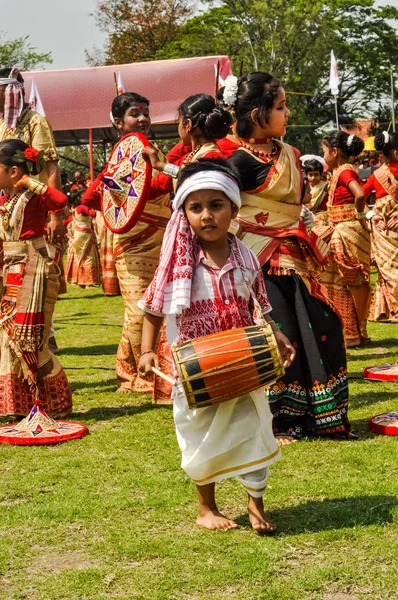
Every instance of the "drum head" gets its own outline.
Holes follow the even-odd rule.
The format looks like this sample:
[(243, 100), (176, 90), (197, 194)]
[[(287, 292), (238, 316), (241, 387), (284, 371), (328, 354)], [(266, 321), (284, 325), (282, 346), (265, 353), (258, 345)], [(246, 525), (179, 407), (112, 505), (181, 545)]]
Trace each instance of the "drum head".
[(370, 379), (378, 381), (398, 381), (398, 361), (397, 363), (387, 364), (377, 366), (369, 367), (364, 370), (362, 374), (364, 378)]
[(391, 412), (378, 415), (370, 419), (368, 424), (369, 430), (379, 434), (390, 435), (398, 435), (398, 412)]
[(108, 162), (106, 171), (103, 176), (102, 211), (106, 226), (114, 233), (124, 233), (130, 230), (137, 222), (144, 208), (147, 194), (150, 188), (152, 172), (151, 165), (142, 155), (142, 151), (149, 143), (146, 137), (139, 133), (132, 133), (124, 136), (114, 148)]

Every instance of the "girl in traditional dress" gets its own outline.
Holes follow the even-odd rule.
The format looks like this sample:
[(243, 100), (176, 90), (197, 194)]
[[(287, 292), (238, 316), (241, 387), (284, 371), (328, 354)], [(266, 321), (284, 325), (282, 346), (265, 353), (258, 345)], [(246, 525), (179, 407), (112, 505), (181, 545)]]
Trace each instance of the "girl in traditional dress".
[(242, 181), (242, 206), (239, 212), (237, 230), (242, 242), (255, 253), (262, 267), (267, 291), (273, 310), (274, 319), (296, 349), (296, 358), (278, 383), (267, 389), (271, 410), (274, 415), (274, 431), (281, 443), (289, 443), (307, 434), (346, 439), (352, 434), (347, 414), (348, 404), (348, 385), (346, 369), (346, 358), (341, 323), (318, 279), (319, 266), (327, 259), (328, 246), (308, 229), (302, 218), (302, 182), (298, 150), (275, 139), (285, 135), (289, 114), (284, 90), (280, 82), (270, 74), (258, 72), (228, 81), (223, 91), (224, 103), (234, 109), (236, 116), (236, 150), (227, 160), (239, 170)]
[(68, 282), (79, 286), (83, 288), (100, 285), (101, 279), (99, 256), (96, 237), (93, 226), (93, 219), (96, 215), (96, 211), (83, 205), (80, 205), (75, 208), (74, 217), (73, 240), (69, 246), (66, 269), (66, 276)]
[(350, 135), (343, 131), (337, 131), (330, 134), (323, 139), (324, 158), (328, 166), (333, 172), (328, 194), (328, 213), (329, 225), (328, 229), (321, 228), (316, 230), (331, 245), (332, 259), (320, 276), (341, 318), (347, 347), (369, 344), (370, 340), (367, 333), (367, 320), (371, 295), (369, 278), (370, 268), (370, 237), (367, 227), (364, 210), (365, 206), (365, 198), (356, 169), (350, 161), (362, 152), (364, 145), (363, 141), (355, 135)]
[(38, 174), (42, 168), (41, 153), (20, 140), (14, 139), (0, 142), (0, 188), (7, 192), (0, 200), (0, 238), (3, 242), (4, 256), (3, 280), (0, 289), (0, 357), (0, 414), (18, 416), (28, 414), (34, 402), (38, 398), (43, 401), (45, 410), (54, 417), (63, 417), (70, 413), (72, 408), (71, 391), (65, 374), (59, 361), (48, 349), (50, 326), (59, 286), (59, 268), (48, 256), (45, 241), (43, 237), (48, 211), (62, 209), (67, 203), (67, 197), (62, 193), (28, 176)]
[(398, 133), (381, 132), (375, 136), (375, 149), (384, 154), (384, 164), (372, 174), (363, 187), (366, 198), (374, 191), (376, 192), (376, 203), (372, 210), (365, 213), (371, 224), (372, 258), (378, 269), (378, 274), (368, 318), (375, 321), (398, 321), (398, 180)]
[(229, 131), (232, 122), (232, 118), (229, 112), (217, 106), (213, 97), (206, 94), (196, 94), (183, 101), (178, 108), (178, 130), (183, 149), (191, 148), (189, 152), (181, 156), (170, 165), (156, 149), (152, 147), (144, 149), (144, 153), (150, 158), (153, 168), (162, 172), (153, 179), (151, 184), (150, 199), (162, 193), (170, 193), (174, 191), (173, 180), (180, 170), (172, 165), (176, 165), (182, 168), (191, 162), (203, 158), (222, 158), (222, 153), (215, 141), (223, 138)]
[(323, 179), (323, 165), (319, 160), (311, 159), (304, 164), (304, 171), (308, 182), (308, 186), (306, 193), (309, 197), (309, 202), (305, 205), (315, 214), (315, 224), (327, 224), (327, 207), (326, 205), (328, 197), (328, 182)]
[[(287, 339), (278, 329), (270, 316), (271, 309), (264, 286), (263, 279), (256, 256), (228, 231), (232, 218), (236, 217), (240, 203), (239, 188), (234, 171), (222, 160), (215, 161), (204, 159), (186, 166), (179, 175), (179, 183), (173, 203), (174, 212), (165, 234), (160, 262), (153, 281), (139, 304), (145, 311), (141, 358), (139, 368), (144, 375), (150, 373), (153, 366), (160, 367), (154, 345), (165, 314), (167, 317), (167, 332), (169, 343), (188, 341), (207, 334), (253, 325), (254, 296), (262, 310), (264, 317), (271, 325), (286, 367), (294, 357), (294, 350)], [(234, 476), (244, 485), (249, 497), (248, 509), (252, 527), (260, 534), (274, 533), (275, 527), (265, 515), (262, 498), (265, 490), (270, 465), (280, 457), (280, 451), (272, 432), (272, 417), (262, 388), (220, 404), (193, 409), (189, 408), (181, 384), (173, 387), (174, 417), (178, 441), (182, 452), (182, 467), (197, 486), (199, 501), (198, 525), (214, 530), (227, 530), (238, 527), (235, 522), (218, 511), (215, 498), (215, 482)]]
[[(170, 403), (171, 387), (157, 377), (154, 378), (154, 383), (144, 379), (138, 373), (143, 317), (142, 311), (137, 308), (137, 302), (150, 282), (157, 266), (164, 232), (171, 213), (169, 205), (169, 196), (158, 194), (156, 198), (148, 201), (139, 220), (131, 230), (123, 234), (112, 234), (108, 229), (105, 240), (107, 245), (105, 254), (109, 265), (110, 255), (114, 257), (117, 276), (125, 308), (125, 315), (121, 341), (118, 348), (116, 360), (116, 370), (118, 381), (118, 392), (123, 393), (135, 392), (140, 393), (148, 392), (153, 394), (154, 403)], [(112, 121), (121, 137), (129, 133), (139, 132), (148, 136), (151, 124), (148, 99), (136, 93), (123, 93), (115, 98), (112, 104)], [(102, 181), (100, 175), (92, 182), (82, 198), (84, 204), (96, 210), (101, 210)], [(170, 357), (165, 346), (165, 336), (160, 338), (160, 344), (163, 349), (163, 367), (166, 371), (170, 369)]]

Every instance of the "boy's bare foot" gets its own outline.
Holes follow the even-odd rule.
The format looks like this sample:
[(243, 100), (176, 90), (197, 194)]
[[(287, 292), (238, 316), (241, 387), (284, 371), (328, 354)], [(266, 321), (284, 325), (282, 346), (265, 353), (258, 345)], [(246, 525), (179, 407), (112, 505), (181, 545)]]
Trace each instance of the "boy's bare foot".
[(275, 438), (279, 446), (282, 446), (297, 442), (298, 440), (295, 438), (291, 436), (287, 435), (276, 435)]
[(220, 530), (227, 531), (225, 530), (235, 529), (239, 527), (237, 523), (221, 514), (216, 508), (213, 509), (201, 507), (196, 522), (197, 525), (211, 530)]
[(271, 535), (275, 533), (277, 529), (275, 525), (267, 519), (264, 511), (263, 502), (263, 498), (255, 498), (249, 495), (248, 509), (250, 522), (253, 529), (260, 535)]

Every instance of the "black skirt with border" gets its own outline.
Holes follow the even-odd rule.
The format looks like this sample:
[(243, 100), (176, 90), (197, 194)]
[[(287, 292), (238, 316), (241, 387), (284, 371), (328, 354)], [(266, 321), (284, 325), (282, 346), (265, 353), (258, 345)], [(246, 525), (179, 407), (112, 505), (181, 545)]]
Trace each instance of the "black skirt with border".
[(285, 376), (275, 384), (266, 388), (271, 410), (273, 414), (273, 426), (275, 434), (285, 434), (299, 437), (310, 435), (344, 438), (350, 437), (351, 427), (347, 416), (348, 404), (348, 387), (346, 354), (341, 322), (337, 314), (327, 305), (320, 300), (311, 296), (300, 276), (292, 271), (290, 275), (268, 275), (269, 264), (262, 266), (268, 296), (273, 309), (272, 317), (280, 329), (288, 338), (296, 350), (296, 356), (291, 366), (286, 369)]

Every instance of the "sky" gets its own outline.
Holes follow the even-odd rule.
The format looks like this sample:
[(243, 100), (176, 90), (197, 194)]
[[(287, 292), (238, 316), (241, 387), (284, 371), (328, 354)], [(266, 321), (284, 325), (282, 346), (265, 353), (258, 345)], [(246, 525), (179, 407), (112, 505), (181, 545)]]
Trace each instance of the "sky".
[[(94, 47), (103, 48), (107, 35), (100, 31), (90, 13), (94, 12), (96, 5), (96, 0), (0, 0), (0, 36), (11, 40), (17, 38), (28, 35), (32, 46), (39, 52), (51, 52), (53, 63), (45, 66), (46, 69), (60, 69), (86, 67), (85, 50), (92, 51)], [(398, 0), (379, 0), (378, 5), (390, 4), (398, 8)]]
[(89, 15), (95, 10), (96, 0), (0, 0), (0, 37), (10, 40), (28, 35), (30, 43), (39, 53), (51, 52), (53, 63), (45, 66), (46, 70), (51, 69), (61, 69), (87, 67), (85, 56), (85, 48), (90, 52), (96, 46), (102, 49), (106, 40), (106, 34), (102, 33), (96, 25), (95, 19)]

